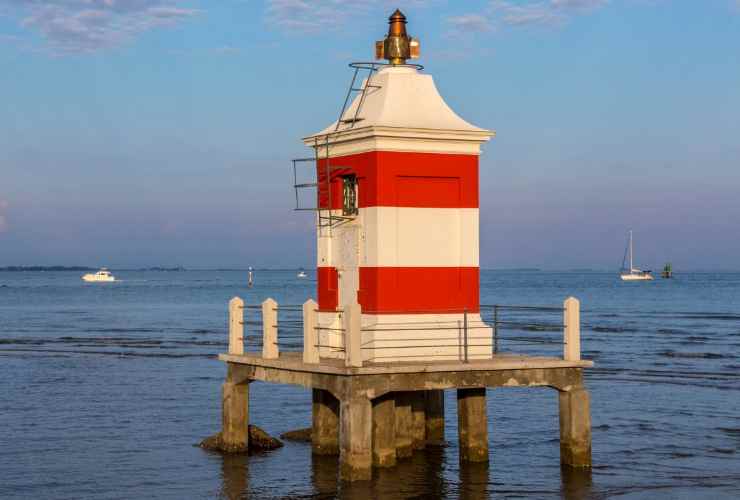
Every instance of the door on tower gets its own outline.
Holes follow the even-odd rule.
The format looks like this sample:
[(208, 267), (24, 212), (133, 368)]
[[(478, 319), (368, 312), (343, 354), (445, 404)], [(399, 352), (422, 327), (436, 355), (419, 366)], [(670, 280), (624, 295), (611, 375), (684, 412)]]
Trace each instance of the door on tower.
[(338, 287), (338, 304), (342, 310), (348, 305), (356, 303), (359, 286), (359, 269), (360, 227), (357, 218), (358, 212), (358, 184), (356, 175), (352, 174), (342, 177), (342, 216), (347, 218), (345, 223), (337, 226), (339, 244)]
[(339, 255), (340, 261), (338, 266), (338, 301), (340, 309), (344, 309), (346, 305), (357, 303), (357, 292), (359, 288), (359, 273), (358, 269), (359, 257), (359, 238), (360, 230), (359, 226), (354, 223), (347, 223), (336, 229), (340, 232), (339, 239), (340, 250)]

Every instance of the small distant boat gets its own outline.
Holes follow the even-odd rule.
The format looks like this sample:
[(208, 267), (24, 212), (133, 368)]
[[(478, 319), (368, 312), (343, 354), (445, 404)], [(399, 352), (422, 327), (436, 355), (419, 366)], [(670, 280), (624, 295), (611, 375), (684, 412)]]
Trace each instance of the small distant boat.
[(305, 271), (301, 269), (297, 274), (297, 278), (302, 279), (309, 277)]
[(672, 277), (672, 267), (671, 263), (666, 263), (661, 273), (661, 277), (667, 279), (673, 278)]
[(89, 273), (82, 276), (82, 280), (86, 282), (111, 282), (115, 281), (115, 277), (105, 268), (101, 268), (100, 270), (93, 274)]
[(253, 286), (253, 268), (250, 266), (248, 270), (248, 288), (252, 288)]
[[(630, 229), (628, 243), (623, 260), (620, 276), (621, 280), (626, 281), (645, 281), (654, 280), (650, 270), (644, 271), (634, 267), (633, 260), (633, 241), (632, 232)], [(629, 256), (629, 267), (625, 267), (628, 254)]]

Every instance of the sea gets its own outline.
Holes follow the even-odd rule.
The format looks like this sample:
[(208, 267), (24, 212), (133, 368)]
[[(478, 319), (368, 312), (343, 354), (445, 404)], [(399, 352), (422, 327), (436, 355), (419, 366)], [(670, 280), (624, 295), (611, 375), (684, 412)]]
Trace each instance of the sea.
[[(310, 444), (288, 441), (276, 451), (226, 457), (197, 447), (200, 440), (220, 430), (220, 390), (226, 367), (216, 357), (227, 348), (227, 301), (237, 295), (253, 306), (270, 296), (283, 305), (296, 305), (315, 295), (315, 276), (298, 280), (295, 270), (255, 270), (253, 288), (247, 288), (247, 271), (115, 271), (118, 283), (84, 283), (76, 272), (0, 272), (0, 499), (258, 498), (457, 499), (507, 498), (740, 499), (740, 273), (676, 273), (674, 278), (624, 284), (614, 272), (481, 271), (481, 304), (559, 306), (570, 295), (581, 301), (582, 355), (596, 364), (584, 374), (591, 397), (594, 467), (589, 471), (560, 469), (557, 392), (548, 388), (496, 388), (488, 391), (490, 458), (489, 466), (461, 465), (457, 453), (456, 392), (445, 391), (447, 445), (418, 452), (392, 469), (376, 471), (372, 481), (352, 484), (338, 482), (337, 457), (312, 457)], [(501, 308), (497, 351), (549, 356), (562, 354), (561, 315)], [(274, 435), (311, 425), (311, 391), (298, 387), (253, 383), (250, 395), (250, 421)], [(256, 328), (249, 324), (255, 311), (247, 309), (247, 330)]]

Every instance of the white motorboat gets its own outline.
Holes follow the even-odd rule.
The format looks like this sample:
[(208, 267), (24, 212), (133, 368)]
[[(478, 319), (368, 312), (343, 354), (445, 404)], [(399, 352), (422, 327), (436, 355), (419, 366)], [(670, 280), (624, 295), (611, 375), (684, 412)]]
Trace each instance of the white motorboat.
[[(620, 277), (622, 281), (645, 281), (654, 280), (650, 270), (645, 271), (634, 267), (633, 260), (633, 241), (632, 232), (630, 229), (628, 243), (623, 260), (622, 269), (620, 273)], [(625, 266), (628, 257), (629, 255), (629, 267)]]
[(308, 277), (307, 273), (303, 270), (300, 270), (297, 275), (297, 278), (303, 279)]
[(101, 268), (100, 270), (93, 274), (89, 273), (82, 276), (82, 280), (88, 282), (111, 282), (115, 281), (115, 277), (105, 268)]

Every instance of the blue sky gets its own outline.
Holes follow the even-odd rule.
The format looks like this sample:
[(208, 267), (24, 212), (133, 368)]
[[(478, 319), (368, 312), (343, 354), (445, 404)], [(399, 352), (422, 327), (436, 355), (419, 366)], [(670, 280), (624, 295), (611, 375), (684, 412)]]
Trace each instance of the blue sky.
[(387, 16), (398, 6), (409, 16), (409, 32), (422, 40), (422, 62), (450, 105), (467, 120), (498, 132), (481, 157), (481, 263), (482, 267), (618, 268), (628, 228), (634, 228), (639, 265), (655, 268), (670, 259), (677, 269), (737, 269), (740, 243), (740, 0), (703, 0), (370, 1), (248, 0), (194, 1), (152, 0), (0, 0), (0, 265), (83, 264), (117, 267), (180, 264), (191, 267), (312, 266), (315, 258), (310, 216), (294, 212), (290, 158), (307, 155), (299, 138), (335, 120), (350, 78), (347, 62), (372, 58), (374, 41), (385, 33)]

